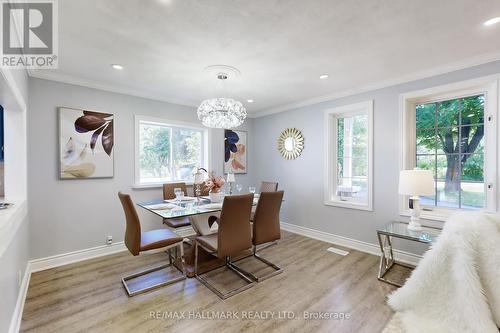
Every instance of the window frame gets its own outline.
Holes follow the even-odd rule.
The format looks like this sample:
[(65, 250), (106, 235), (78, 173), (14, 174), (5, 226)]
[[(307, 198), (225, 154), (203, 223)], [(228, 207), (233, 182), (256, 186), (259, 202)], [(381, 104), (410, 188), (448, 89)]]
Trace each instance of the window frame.
[[(360, 210), (373, 211), (373, 136), (373, 117), (374, 111), (373, 100), (341, 106), (326, 110), (324, 114), (325, 134), (325, 167), (324, 205), (333, 206)], [(338, 142), (336, 120), (342, 116), (358, 115), (359, 114), (366, 114), (368, 119), (367, 134), (368, 165), (367, 180), (367, 188), (368, 196), (366, 204), (352, 201), (345, 201), (336, 198), (338, 166), (337, 167)]]
[(202, 165), (198, 166), (208, 170), (211, 163), (211, 156), (209, 148), (211, 146), (212, 134), (211, 130), (197, 123), (186, 122), (154, 117), (136, 115), (134, 123), (135, 130), (134, 141), (135, 152), (134, 157), (134, 183), (133, 188), (154, 188), (163, 186), (163, 184), (167, 183), (184, 182), (188, 185), (192, 185), (193, 181), (177, 180), (167, 180), (159, 182), (141, 182), (140, 179), (140, 124), (149, 124), (173, 128), (177, 128), (199, 130), (202, 132)]
[[(500, 156), (500, 146), (498, 142), (498, 129), (497, 118), (500, 101), (499, 84), (500, 74), (443, 85), (421, 90), (400, 94), (400, 170), (415, 168), (416, 144), (416, 105), (472, 96), (483, 94), (485, 99), (484, 118), (484, 159), (485, 171), (484, 175), (485, 191), (485, 206), (482, 210), (497, 212), (498, 208), (498, 179), (500, 179), (500, 171), (498, 171), (498, 156)], [(464, 209), (429, 206), (423, 206), (421, 217), (428, 220), (439, 221), (445, 221), (453, 212), (466, 210)], [(410, 211), (408, 205), (408, 196), (399, 196), (399, 210), (401, 216), (410, 216)]]

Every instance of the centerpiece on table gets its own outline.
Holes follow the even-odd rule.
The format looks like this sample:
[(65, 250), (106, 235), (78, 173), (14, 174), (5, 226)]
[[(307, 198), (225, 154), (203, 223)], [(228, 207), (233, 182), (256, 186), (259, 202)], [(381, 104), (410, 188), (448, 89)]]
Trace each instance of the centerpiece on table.
[(205, 182), (205, 186), (209, 191), (209, 195), (211, 202), (220, 202), (222, 201), (222, 197), (220, 191), (225, 182), (224, 178), (220, 176), (216, 176), (215, 171), (214, 173), (213, 171), (209, 173), (209, 178)]

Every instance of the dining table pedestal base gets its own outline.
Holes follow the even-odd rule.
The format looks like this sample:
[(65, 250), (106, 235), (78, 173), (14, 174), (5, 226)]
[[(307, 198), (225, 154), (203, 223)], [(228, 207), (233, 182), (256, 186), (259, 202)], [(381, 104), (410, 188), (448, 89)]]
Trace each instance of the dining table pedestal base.
[[(221, 267), (225, 267), (225, 258), (219, 258), (203, 250), (203, 248), (199, 247), (198, 260), (198, 269), (200, 274), (208, 272)], [(191, 244), (185, 242), (184, 245), (185, 267), (186, 271), (186, 276), (189, 278), (195, 278), (194, 269), (194, 263), (195, 255), (194, 246), (195, 238), (188, 237), (192, 240)], [(235, 261), (252, 255), (251, 248), (233, 257)], [(174, 265), (179, 269), (181, 269), (181, 262), (180, 258), (175, 258)]]

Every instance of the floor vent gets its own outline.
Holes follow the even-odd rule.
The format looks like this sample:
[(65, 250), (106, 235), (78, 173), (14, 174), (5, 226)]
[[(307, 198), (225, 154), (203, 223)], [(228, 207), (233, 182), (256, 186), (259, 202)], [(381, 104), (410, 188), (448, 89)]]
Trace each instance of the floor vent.
[(349, 254), (349, 252), (338, 248), (333, 247), (329, 247), (327, 250), (327, 251), (335, 253), (340, 255), (345, 256)]

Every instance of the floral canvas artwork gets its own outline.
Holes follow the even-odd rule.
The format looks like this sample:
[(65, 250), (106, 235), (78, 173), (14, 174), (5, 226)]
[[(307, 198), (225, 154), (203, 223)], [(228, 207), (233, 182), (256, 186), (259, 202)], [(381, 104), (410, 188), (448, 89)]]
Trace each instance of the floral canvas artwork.
[(113, 177), (114, 173), (114, 157), (113, 149), (114, 141), (113, 114), (77, 109), (63, 108), (59, 108), (59, 129), (60, 161), (60, 179), (106, 178)]
[(237, 174), (247, 173), (247, 132), (243, 131), (230, 130), (226, 129), (224, 137), (225, 156), (224, 165), (224, 173), (231, 172)]

